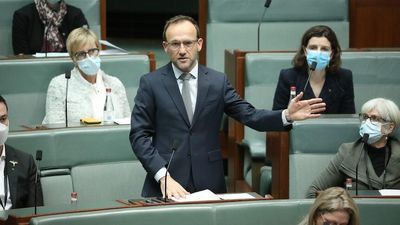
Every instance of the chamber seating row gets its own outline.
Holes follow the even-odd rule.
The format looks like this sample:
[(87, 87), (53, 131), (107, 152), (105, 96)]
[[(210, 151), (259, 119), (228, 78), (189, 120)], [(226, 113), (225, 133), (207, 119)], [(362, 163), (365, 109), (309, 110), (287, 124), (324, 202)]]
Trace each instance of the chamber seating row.
[[(2, 47), (0, 50), (0, 56), (6, 56), (13, 55), (12, 42), (12, 27), (13, 13), (20, 8), (28, 4), (33, 3), (33, 0), (0, 0), (0, 33), (2, 34), (2, 38), (0, 39), (0, 43)], [(103, 21), (103, 29), (105, 28), (106, 16), (105, 12), (106, 2), (103, 0), (68, 0), (67, 3), (76, 7), (80, 8), (84, 14), (88, 22), (90, 27), (96, 34), (100, 38), (105, 38), (105, 31), (101, 31)], [(103, 8), (104, 13), (100, 12)]]
[[(242, 52), (238, 50), (233, 52), (226, 51), (225, 57), (227, 67), (226, 70), (231, 82), (238, 91), (240, 95), (252, 103), (258, 108), (272, 108), (272, 102), (279, 75), (281, 69), (291, 67), (291, 61), (295, 53), (291, 52)], [(363, 103), (370, 99), (377, 97), (383, 97), (391, 99), (398, 104), (400, 104), (400, 99), (398, 93), (400, 86), (400, 79), (395, 72), (400, 70), (400, 51), (371, 51), (365, 50), (349, 51), (343, 52), (342, 57), (343, 67), (352, 70), (353, 76), (356, 111), (359, 111)], [(245, 179), (247, 184), (253, 187), (254, 190), (258, 190), (259, 185), (258, 181), (260, 165), (264, 165), (266, 154), (266, 145), (276, 143), (268, 143), (264, 132), (258, 132), (246, 127), (234, 121), (229, 121), (230, 139), (236, 142), (228, 144), (234, 149), (239, 144), (240, 149), (244, 149), (244, 152), (233, 153), (232, 161), (243, 167), (231, 174), (231, 178), (235, 180), (241, 177)], [(243, 156), (245, 162), (241, 165), (240, 160), (236, 159)], [(312, 142), (304, 142), (304, 145), (309, 146), (313, 144)], [(349, 139), (345, 138), (341, 143)], [(279, 142), (275, 139), (273, 142)]]
[[(330, 26), (336, 33), (343, 49), (349, 48), (349, 0), (338, 0), (321, 2), (317, 0), (305, 0), (301, 1), (293, 0), (280, 0), (278, 1), (273, 1), (267, 11), (260, 27), (260, 50), (294, 50), (298, 49), (302, 35), (309, 28), (313, 26), (322, 24)], [(203, 36), (206, 37), (205, 48), (206, 51), (200, 52), (201, 56), (200, 63), (205, 63), (210, 67), (220, 71), (224, 71), (224, 50), (238, 48), (250, 51), (257, 50), (257, 30), (264, 8), (265, 0), (242, 1), (240, 0), (205, 0), (199, 2), (199, 25)], [(319, 10), (310, 10), (311, 8)]]
[[(73, 225), (90, 225), (105, 224), (122, 225), (135, 223), (136, 224), (154, 224), (179, 225), (183, 224), (204, 225), (244, 225), (274, 224), (287, 225), (298, 224), (302, 218), (306, 215), (312, 203), (312, 200), (263, 200), (259, 201), (206, 204), (196, 204), (130, 208), (123, 209), (80, 213), (55, 215), (32, 218), (30, 225), (62, 225), (66, 224)], [(355, 199), (361, 214), (361, 223), (364, 225), (391, 225), (396, 223), (399, 219), (398, 211), (400, 210), (400, 204), (398, 200), (394, 199)]]
[[(59, 58), (42, 58), (20, 59), (12, 59), (0, 60), (0, 75), (1, 79), (0, 86), (0, 94), (6, 99), (9, 106), (9, 117), (12, 130), (20, 129), (21, 125), (41, 124), (45, 114), (45, 106), (47, 90), (49, 84), (52, 78), (63, 73), (67, 70), (71, 70), (74, 65), (69, 57), (63, 57)], [(132, 110), (134, 104), (133, 100), (136, 94), (139, 83), (140, 76), (150, 71), (155, 69), (155, 61), (153, 52), (146, 54), (109, 55), (101, 57), (102, 61), (101, 69), (108, 74), (119, 78), (124, 85), (126, 90), (129, 103)]]
[(98, 126), (43, 130), (24, 132), (11, 132), (7, 141), (9, 145), (35, 156), (37, 150), (43, 150), (43, 158), (40, 164), (41, 181), (43, 189), (44, 201), (45, 206), (68, 204), (70, 203), (70, 193), (74, 191), (78, 193), (78, 200), (81, 202), (94, 202), (130, 198), (139, 198), (144, 180), (146, 174), (141, 164), (136, 158), (132, 150), (128, 139), (130, 127), (129, 125), (117, 125), (115, 126)]

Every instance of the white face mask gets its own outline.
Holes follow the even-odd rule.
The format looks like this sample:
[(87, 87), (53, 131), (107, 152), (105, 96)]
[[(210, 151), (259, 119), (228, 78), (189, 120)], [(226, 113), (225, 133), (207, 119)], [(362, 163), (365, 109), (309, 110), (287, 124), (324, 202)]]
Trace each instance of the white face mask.
[(0, 124), (0, 146), (4, 144), (6, 141), (8, 137), (9, 128), (10, 127), (5, 125), (1, 123)]
[(100, 68), (101, 62), (100, 58), (98, 56), (96, 57), (88, 57), (82, 60), (78, 61), (77, 62), (78, 66), (82, 72), (89, 76), (95, 76)]

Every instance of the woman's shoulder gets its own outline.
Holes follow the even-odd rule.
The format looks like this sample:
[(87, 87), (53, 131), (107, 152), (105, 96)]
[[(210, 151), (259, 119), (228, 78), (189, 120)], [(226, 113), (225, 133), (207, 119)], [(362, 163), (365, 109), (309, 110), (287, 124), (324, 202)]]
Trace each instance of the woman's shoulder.
[(352, 71), (349, 69), (343, 68), (339, 68), (336, 72), (335, 74), (341, 79), (352, 79)]
[(280, 79), (287, 80), (293, 80), (297, 79), (298, 76), (302, 76), (303, 74), (303, 72), (297, 69), (292, 67), (293, 68), (286, 68), (281, 70), (280, 73)]

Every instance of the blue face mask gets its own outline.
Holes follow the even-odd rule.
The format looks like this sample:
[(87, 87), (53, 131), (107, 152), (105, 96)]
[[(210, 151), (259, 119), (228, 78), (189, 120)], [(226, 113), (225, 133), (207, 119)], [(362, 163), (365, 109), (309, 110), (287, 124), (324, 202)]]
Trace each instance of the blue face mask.
[(100, 58), (98, 56), (96, 57), (88, 57), (84, 59), (77, 62), (80, 70), (87, 75), (91, 76), (95, 76), (100, 68), (101, 62)]
[(372, 144), (380, 140), (382, 137), (381, 129), (382, 125), (380, 122), (377, 122), (371, 123), (370, 119), (364, 120), (361, 124), (359, 133), (362, 138), (364, 135), (365, 134), (369, 134), (369, 137), (367, 142), (368, 144)]
[(306, 56), (309, 67), (312, 63), (313, 62), (317, 62), (316, 69), (317, 70), (324, 70), (329, 64), (330, 60), (330, 56), (331, 52), (322, 51), (312, 50), (307, 50), (307, 54)]

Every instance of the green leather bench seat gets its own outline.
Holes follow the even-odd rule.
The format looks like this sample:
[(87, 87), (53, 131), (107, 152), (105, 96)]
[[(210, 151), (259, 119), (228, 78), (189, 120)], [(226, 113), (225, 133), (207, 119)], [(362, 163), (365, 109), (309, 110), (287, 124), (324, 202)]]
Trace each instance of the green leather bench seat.
[[(34, 2), (31, 0), (0, 0), (0, 32), (2, 35), (0, 41), (1, 46), (0, 51), (0, 56), (6, 56), (13, 55), (12, 42), (12, 24), (14, 11), (15, 11), (24, 6)], [(88, 22), (91, 29), (100, 37), (101, 31), (100, 4), (100, 0), (68, 0), (67, 3), (76, 7), (80, 8), (84, 14)]]
[(43, 158), (40, 165), (44, 198), (45, 205), (53, 205), (69, 203), (70, 199), (70, 193), (74, 191), (78, 192), (78, 199), (83, 202), (87, 202), (103, 200), (112, 200), (129, 197), (134, 198), (140, 197), (140, 194), (144, 179), (146, 173), (140, 163), (136, 158), (132, 151), (128, 138), (130, 127), (129, 125), (119, 125), (117, 126), (100, 126), (56, 129), (18, 132), (10, 132), (7, 143), (12, 146), (35, 156), (37, 150), (43, 150)]
[[(354, 86), (356, 111), (359, 112), (362, 105), (369, 99), (379, 97), (383, 97), (391, 99), (400, 105), (400, 96), (397, 94), (400, 87), (400, 77), (396, 75), (400, 68), (400, 51), (344, 51), (342, 57), (343, 67), (352, 70)], [(257, 108), (264, 108), (271, 109), (276, 86), (278, 81), (280, 70), (284, 68), (290, 68), (292, 59), (295, 53), (294, 52), (272, 53), (249, 53), (245, 55), (245, 98)], [(261, 160), (266, 157), (266, 137), (265, 132), (259, 132), (245, 126), (243, 143), (249, 151), (245, 153), (244, 174), (246, 180), (250, 185), (252, 181), (249, 159)], [(307, 141), (304, 145), (311, 145)]]
[[(336, 33), (343, 48), (348, 48), (349, 44), (348, 0), (337, 0), (333, 1), (305, 0), (301, 1), (293, 0), (281, 0), (272, 2), (266, 13), (260, 29), (260, 50), (296, 50), (299, 46), (301, 37), (306, 30), (312, 26), (322, 24), (330, 26)], [(206, 61), (208, 66), (220, 71), (224, 71), (224, 49), (257, 50), (257, 27), (263, 12), (265, 0), (241, 1), (243, 0), (208, 0), (207, 43), (207, 57)]]
[[(289, 225), (298, 224), (302, 218), (306, 215), (313, 201), (304, 199), (300, 200), (273, 200), (245, 202), (218, 203), (212, 204), (193, 204), (162, 206), (140, 207), (81, 213), (55, 215), (32, 218), (29, 225), (86, 225), (109, 224), (118, 225), (133, 224), (151, 225), (155, 224), (178, 225), (194, 224), (209, 225), (251, 225), (270, 224)], [(361, 223), (364, 225), (393, 225), (400, 219), (398, 212), (400, 209), (400, 202), (395, 199), (356, 199), (361, 215)]]
[(295, 123), (290, 134), (289, 161), (289, 198), (305, 198), (308, 189), (312, 182), (329, 163), (331, 159), (336, 153), (339, 147), (343, 143), (355, 141), (360, 137), (358, 133), (359, 125), (360, 123), (358, 117), (349, 115), (349, 118), (323, 118)]
[[(295, 123), (290, 134), (289, 159), (289, 198), (293, 198), (298, 199), (305, 198), (308, 189), (313, 181), (327, 166), (332, 158), (336, 153), (342, 143), (352, 142), (360, 138), (359, 131), (360, 122), (357, 115), (336, 115), (323, 118), (299, 122)], [(400, 133), (398, 129), (394, 136), (400, 139)]]
[[(60, 58), (45, 58), (0, 60), (0, 71), (2, 82), (0, 82), (0, 94), (5, 97), (9, 106), (9, 117), (11, 126), (11, 130), (20, 129), (21, 125), (41, 124), (45, 114), (45, 108), (47, 89), (52, 78), (58, 75), (65, 73), (65, 70), (69, 70), (73, 68), (73, 63), (69, 57), (64, 57)], [(150, 66), (149, 57), (144, 54), (129, 54), (127, 55), (122, 55), (102, 56), (102, 64), (101, 68), (108, 74), (118, 77), (125, 86), (130, 107), (133, 108), (134, 101), (133, 100), (136, 94), (139, 83), (140, 76), (150, 71)]]

